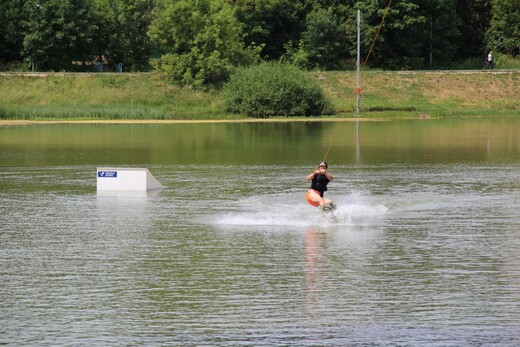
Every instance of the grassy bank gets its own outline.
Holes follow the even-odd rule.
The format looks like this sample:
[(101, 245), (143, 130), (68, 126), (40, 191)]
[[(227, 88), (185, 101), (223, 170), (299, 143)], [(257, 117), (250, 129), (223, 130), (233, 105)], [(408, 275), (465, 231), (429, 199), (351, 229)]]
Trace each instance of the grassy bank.
[[(520, 88), (520, 70), (510, 71), (480, 71), (392, 72), (366, 72), (362, 74), (362, 88), (361, 105), (363, 116), (407, 116), (436, 117), (478, 115), (520, 114), (520, 100), (517, 95)], [(355, 109), (355, 76), (348, 76), (342, 73), (331, 72), (317, 77), (333, 102), (336, 109), (342, 108), (346, 115), (351, 114)]]
[(163, 76), (156, 74), (34, 74), (17, 75), (0, 75), (0, 119), (129, 119), (218, 119), (234, 117), (223, 112), (222, 103), (216, 94), (193, 91), (173, 85)]
[[(157, 74), (58, 74), (21, 75), (11, 74), (0, 75), (0, 119), (177, 119), (181, 120), (198, 119), (242, 119), (246, 117), (225, 113), (223, 101), (217, 93), (207, 93), (195, 91), (173, 85), (164, 76)], [(517, 94), (520, 89), (520, 70), (511, 71), (389, 72), (370, 71), (362, 74), (361, 117), (441, 117), (479, 115), (520, 115), (520, 102)], [(336, 112), (333, 117), (357, 117), (355, 110), (355, 93), (356, 77), (354, 72), (312, 72), (313, 76), (317, 79), (331, 101)]]

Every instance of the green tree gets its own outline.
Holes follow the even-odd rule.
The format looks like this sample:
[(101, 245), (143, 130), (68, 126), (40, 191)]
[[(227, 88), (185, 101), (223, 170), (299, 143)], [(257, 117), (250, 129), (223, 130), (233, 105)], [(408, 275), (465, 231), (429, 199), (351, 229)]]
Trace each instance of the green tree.
[(156, 69), (169, 73), (177, 81), (183, 84), (195, 87), (200, 87), (206, 85), (219, 85), (227, 80), (232, 70), (237, 66), (248, 65), (257, 61), (259, 54), (259, 47), (245, 46), (244, 41), (243, 25), (236, 18), (234, 9), (226, 2), (203, 0), (175, 0), (167, 3), (157, 11), (157, 15), (150, 28), (149, 34), (153, 42), (159, 45), (166, 52), (155, 62)]
[(236, 9), (237, 17), (244, 25), (244, 29), (245, 35), (244, 39), (247, 45), (263, 45), (264, 47), (261, 53), (262, 59), (275, 60), (282, 56), (285, 52), (285, 46), (290, 42), (299, 42), (301, 33), (305, 28), (305, 18), (308, 11), (305, 5), (308, 1), (302, 0), (227, 0)]
[(495, 49), (500, 52), (510, 54), (517, 51), (520, 45), (520, 0), (492, 0), (492, 16), (489, 30), (486, 36), (487, 49)]
[(151, 23), (153, 19), (153, 12), (156, 4), (156, 0), (95, 0), (95, 10), (99, 29), (97, 32), (95, 46), (98, 52), (97, 55), (106, 57), (110, 65), (117, 63), (123, 63), (125, 71), (131, 71), (148, 70), (150, 57), (152, 49), (152, 44), (150, 39), (147, 34)]
[(460, 35), (458, 42), (458, 55), (460, 59), (465, 59), (477, 56), (481, 54), (483, 50), (485, 42), (485, 35), (489, 27), (491, 15), (491, 0), (456, 0), (456, 9), (458, 20), (457, 24)]
[(125, 59), (127, 64), (131, 70), (148, 69), (149, 65), (150, 54), (152, 47), (151, 41), (147, 34), (153, 19), (153, 11), (155, 7), (155, 0), (126, 0), (122, 2), (125, 6), (121, 20), (124, 29), (125, 53)]
[(309, 13), (306, 22), (306, 30), (302, 33), (301, 44), (300, 48), (306, 52), (308, 67), (313, 68), (318, 68), (328, 70), (339, 68), (347, 57), (348, 51), (348, 44), (346, 36), (345, 27), (340, 25), (336, 20), (331, 9), (327, 10), (323, 9), (318, 9)]
[(468, 57), (464, 52), (469, 52), (468, 50), (460, 40), (459, 22), (457, 17), (455, 3), (451, 0), (437, 0), (435, 1), (427, 0), (427, 6), (421, 7), (427, 10), (422, 12), (427, 19), (426, 24), (427, 29), (423, 31), (423, 37), (429, 37), (426, 42), (423, 41), (422, 57), (424, 57), (425, 65), (429, 65), (430, 52), (431, 54), (432, 66), (437, 67), (448, 67), (458, 60)]
[(5, 64), (21, 60), (22, 58), (21, 53), (23, 46), (23, 35), (24, 33), (22, 23), (25, 16), (23, 9), (25, 1), (23, 0), (4, 0), (0, 2), (0, 62)]
[(370, 18), (369, 20), (363, 21), (364, 31), (366, 33), (363, 37), (364, 47), (370, 47), (375, 37), (379, 27), (384, 17), (384, 24), (381, 29), (371, 52), (367, 52), (363, 55), (370, 54), (369, 65), (389, 69), (410, 69), (419, 67), (423, 65), (423, 60), (420, 55), (421, 47), (424, 41), (424, 30), (426, 21), (426, 17), (419, 12), (419, 5), (408, 0), (402, 0), (397, 2), (393, 2), (391, 7), (386, 12), (386, 6), (381, 6), (380, 1), (372, 0), (358, 4), (364, 18)]
[[(364, 18), (362, 31), (366, 34), (362, 39), (365, 50), (364, 56), (370, 53), (369, 66), (390, 69), (412, 69), (423, 68), (429, 65), (431, 55), (438, 64), (450, 64), (457, 55), (458, 50), (457, 39), (459, 35), (455, 6), (453, 0), (406, 0), (394, 1), (388, 10), (377, 1), (372, 0), (358, 4)], [(371, 52), (366, 51), (372, 44), (385, 13), (384, 22)]]
[[(96, 39), (93, 46), (95, 54), (97, 60), (102, 59), (111, 65), (117, 62), (121, 62), (123, 59), (125, 50), (122, 37), (123, 27), (119, 19), (120, 14), (122, 11), (121, 6), (121, 2), (117, 0), (112, 1), (108, 0), (93, 0), (93, 9), (97, 26), (95, 34)], [(126, 69), (126, 61), (124, 61), (125, 65), (125, 71)]]
[(24, 5), (29, 17), (25, 24), (26, 34), (23, 43), (23, 55), (34, 62), (39, 70), (65, 70), (74, 68), (74, 62), (84, 62), (90, 60), (92, 56), (92, 44), (94, 33), (97, 28), (94, 23), (91, 8), (90, 0), (50, 0), (43, 2), (29, 1)]

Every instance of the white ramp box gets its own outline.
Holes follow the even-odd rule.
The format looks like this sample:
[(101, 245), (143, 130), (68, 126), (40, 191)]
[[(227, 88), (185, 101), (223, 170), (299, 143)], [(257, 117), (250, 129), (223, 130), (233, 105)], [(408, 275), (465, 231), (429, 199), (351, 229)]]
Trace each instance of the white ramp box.
[(154, 177), (147, 168), (97, 168), (97, 191), (134, 191), (145, 192), (164, 188)]

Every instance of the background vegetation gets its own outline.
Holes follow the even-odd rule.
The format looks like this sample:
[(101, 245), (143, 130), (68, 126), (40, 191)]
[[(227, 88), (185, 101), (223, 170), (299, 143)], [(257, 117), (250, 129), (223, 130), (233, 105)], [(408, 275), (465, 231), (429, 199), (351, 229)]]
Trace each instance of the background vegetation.
[(156, 70), (165, 72), (178, 84), (195, 88), (220, 85), (227, 80), (235, 67), (252, 65), (260, 61), (287, 61), (309, 70), (344, 70), (353, 68), (356, 49), (356, 11), (362, 10), (362, 55), (365, 60), (369, 53), (368, 67), (372, 69), (416, 70), (423, 69), (482, 68), (488, 51), (493, 49), (497, 57), (518, 55), (520, 42), (520, 1), (514, 0), (395, 0), (391, 2), (384, 0), (345, 1), (329, 0), (59, 0), (1, 0), (0, 5), (0, 67), (5, 70), (68, 71), (113, 71), (118, 67), (127, 72)]
[[(157, 72), (150, 75), (120, 77), (111, 75), (95, 77), (45, 75), (45, 78), (24, 80), (14, 76), (3, 78), (2, 85), (7, 96), (2, 95), (0, 112), (2, 117), (170, 118), (231, 117), (227, 111), (258, 117), (340, 113), (350, 95), (343, 95), (341, 88), (331, 88), (336, 71), (354, 70), (356, 53), (357, 11), (362, 13), (362, 55), (366, 71), (460, 69), (483, 69), (487, 53), (493, 49), (496, 68), (520, 68), (520, 0), (221, 0), (2, 0), (0, 4), (0, 70), (53, 72)], [(420, 83), (431, 82), (430, 90), (437, 89), (437, 81), (426, 77), (416, 81), (416, 77), (392, 83), (379, 79), (382, 74), (375, 74), (369, 81), (377, 81), (396, 93), (407, 92), (398, 98), (364, 88), (364, 111), (407, 112), (446, 112), (484, 108), (500, 109), (498, 100), (504, 101), (503, 110), (517, 110), (508, 98), (499, 95), (483, 104), (488, 94), (484, 90), (503, 77), (498, 77), (477, 89), (470, 85), (461, 84), (482, 97), (476, 101), (472, 94), (459, 98), (453, 93), (434, 93)], [(303, 77), (296, 67), (320, 74), (315, 80)], [(317, 85), (329, 89), (326, 102)], [(460, 85), (457, 79), (443, 82)], [(231, 79), (232, 84), (218, 92)], [(325, 106), (332, 101), (333, 110)], [(513, 77), (508, 83), (519, 82)], [(430, 99), (433, 94), (440, 100)], [(338, 94), (342, 99), (334, 101)]]
[[(155, 73), (127, 74), (72, 74), (53, 73), (31, 76), (14, 74), (0, 75), (0, 119), (206, 119), (233, 119), (246, 118), (245, 114), (230, 114), (226, 109), (225, 97), (220, 93), (191, 90), (172, 84), (167, 75)], [(307, 72), (305, 77), (319, 84), (330, 104), (333, 112), (329, 117), (440, 117), (520, 115), (520, 104), (518, 100), (518, 86), (520, 82), (520, 70), (507, 71), (449, 72), (393, 72), (369, 71), (362, 74), (361, 114), (355, 114), (355, 95), (356, 77), (354, 72)]]

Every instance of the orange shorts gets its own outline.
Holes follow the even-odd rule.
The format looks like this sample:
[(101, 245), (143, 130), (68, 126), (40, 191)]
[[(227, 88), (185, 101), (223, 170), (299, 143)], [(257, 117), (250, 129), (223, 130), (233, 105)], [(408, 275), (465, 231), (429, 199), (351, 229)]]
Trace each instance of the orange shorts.
[(306, 199), (309, 204), (315, 207), (319, 206), (319, 203), (311, 200), (310, 196), (312, 191), (313, 192), (319, 195), (321, 194), (318, 191), (314, 190), (310, 189), (312, 190), (308, 190), (306, 194)]

